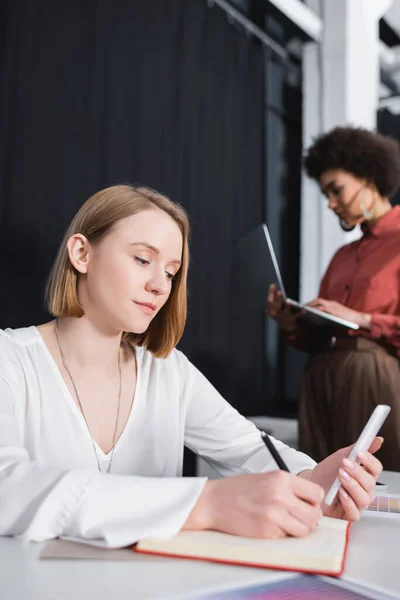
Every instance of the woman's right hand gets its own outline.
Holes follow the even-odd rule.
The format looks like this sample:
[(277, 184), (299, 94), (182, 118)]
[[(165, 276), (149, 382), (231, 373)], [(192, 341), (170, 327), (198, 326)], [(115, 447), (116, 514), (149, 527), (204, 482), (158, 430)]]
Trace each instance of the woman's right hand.
[(257, 538), (278, 538), (286, 536), (303, 537), (315, 529), (322, 514), (323, 489), (319, 485), (284, 471), (274, 471), (269, 473), (234, 476), (207, 481), (197, 502), (183, 527), (187, 530), (202, 529), (215, 530), (234, 535)]
[(297, 319), (303, 314), (302, 310), (294, 312), (290, 305), (284, 301), (282, 292), (277, 289), (275, 284), (271, 284), (268, 291), (268, 295), (266, 311), (268, 315), (277, 321), (281, 330), (291, 334), (297, 330)]

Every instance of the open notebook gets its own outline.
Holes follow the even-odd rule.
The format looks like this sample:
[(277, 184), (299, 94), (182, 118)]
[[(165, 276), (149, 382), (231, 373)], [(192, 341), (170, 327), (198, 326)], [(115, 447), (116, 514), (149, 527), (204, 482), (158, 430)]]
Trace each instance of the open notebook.
[(339, 576), (343, 571), (348, 542), (349, 522), (342, 520), (322, 517), (316, 530), (304, 538), (296, 538), (290, 537), (274, 540), (266, 540), (240, 537), (213, 531), (184, 531), (171, 538), (150, 538), (139, 541), (133, 548), (136, 552), (196, 559), (248, 566), (287, 570), (318, 574)]

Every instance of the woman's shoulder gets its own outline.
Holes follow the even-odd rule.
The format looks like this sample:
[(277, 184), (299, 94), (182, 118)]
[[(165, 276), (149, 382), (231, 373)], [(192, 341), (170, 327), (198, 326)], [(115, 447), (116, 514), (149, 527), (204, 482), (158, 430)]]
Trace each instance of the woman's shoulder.
[(14, 364), (20, 364), (24, 362), (24, 358), (32, 347), (40, 345), (41, 341), (41, 337), (36, 327), (34, 326), (15, 329), (10, 328), (4, 329), (0, 329), (0, 367), (4, 370)]
[(331, 258), (330, 265), (334, 264), (338, 262), (345, 262), (349, 257), (353, 256), (359, 245), (360, 241), (359, 239), (343, 245), (336, 250)]
[(40, 334), (35, 326), (34, 326), (15, 329), (10, 328), (4, 329), (0, 329), (0, 354), (4, 351), (12, 351), (17, 352), (24, 349), (28, 346), (40, 343)]
[(32, 344), (37, 344), (40, 339), (40, 335), (36, 327), (33, 325), (29, 327), (21, 327), (18, 329), (11, 329), (10, 327), (6, 329), (0, 329), (0, 348), (4, 347), (7, 348), (23, 348)]
[(183, 374), (190, 371), (191, 364), (189, 360), (183, 352), (175, 348), (164, 358), (157, 357), (150, 351), (143, 347), (136, 347), (136, 354), (139, 361), (153, 371), (169, 373), (176, 372), (176, 374)]

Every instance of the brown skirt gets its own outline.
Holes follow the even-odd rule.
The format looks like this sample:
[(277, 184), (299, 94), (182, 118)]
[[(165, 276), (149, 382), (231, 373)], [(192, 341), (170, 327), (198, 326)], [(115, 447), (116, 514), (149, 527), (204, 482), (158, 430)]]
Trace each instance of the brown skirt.
[(299, 449), (311, 456), (318, 462), (337, 450), (355, 442), (376, 405), (387, 404), (391, 407), (391, 411), (380, 432), (385, 440), (381, 450), (376, 454), (386, 470), (400, 471), (400, 371), (398, 359), (376, 343), (366, 339), (360, 337), (352, 339), (352, 343), (334, 348), (311, 355), (304, 370), (301, 389), (299, 413)]

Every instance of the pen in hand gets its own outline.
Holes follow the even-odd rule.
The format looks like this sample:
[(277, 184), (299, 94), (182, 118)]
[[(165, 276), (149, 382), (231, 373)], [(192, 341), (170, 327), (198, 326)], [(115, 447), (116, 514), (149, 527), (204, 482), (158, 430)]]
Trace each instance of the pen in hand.
[(263, 441), (276, 463), (279, 468), (280, 469), (285, 471), (290, 472), (288, 467), (280, 455), (278, 451), (270, 438), (266, 432), (262, 431), (260, 433)]
[(266, 432), (261, 431), (261, 437), (265, 445), (269, 451), (276, 463), (279, 468), (280, 469), (285, 471), (290, 472), (286, 464), (283, 460), (275, 446), (270, 438)]

